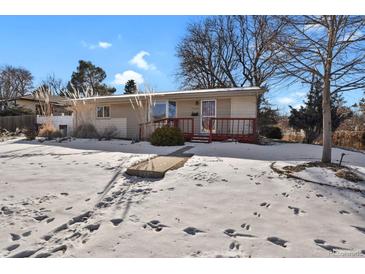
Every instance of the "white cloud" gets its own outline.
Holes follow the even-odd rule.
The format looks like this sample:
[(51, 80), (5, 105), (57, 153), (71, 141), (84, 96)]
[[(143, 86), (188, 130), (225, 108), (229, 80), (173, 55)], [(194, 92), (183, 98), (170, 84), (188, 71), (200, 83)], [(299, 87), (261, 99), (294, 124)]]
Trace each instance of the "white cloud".
[(131, 64), (135, 65), (139, 68), (146, 70), (156, 70), (156, 66), (147, 62), (144, 58), (150, 55), (150, 53), (145, 51), (141, 51), (135, 55), (129, 62)]
[(121, 73), (118, 73), (115, 75), (114, 84), (123, 85), (125, 85), (127, 81), (133, 79), (138, 85), (143, 84), (144, 80), (143, 76), (140, 74), (136, 72), (131, 70), (128, 70)]
[(299, 110), (301, 106), (305, 106), (304, 105), (302, 102), (301, 104), (297, 104), (293, 106), (293, 108)]
[(294, 95), (301, 98), (305, 97), (307, 93), (305, 92), (295, 92)]
[(97, 48), (107, 49), (108, 48), (112, 46), (112, 44), (108, 42), (102, 41), (98, 42), (98, 44), (91, 44), (84, 41), (81, 41), (82, 46), (87, 48), (91, 50), (93, 50)]
[(284, 105), (288, 105), (295, 102), (296, 101), (292, 98), (288, 97), (280, 97), (276, 99), (279, 104)]
[(102, 48), (106, 49), (112, 46), (112, 44), (108, 42), (104, 42), (100, 41), (98, 44), (99, 47)]

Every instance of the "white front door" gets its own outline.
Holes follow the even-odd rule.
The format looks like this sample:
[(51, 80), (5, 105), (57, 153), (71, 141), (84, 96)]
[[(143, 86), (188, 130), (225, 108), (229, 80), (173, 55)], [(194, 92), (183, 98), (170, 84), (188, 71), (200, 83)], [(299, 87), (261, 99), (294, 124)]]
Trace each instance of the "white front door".
[[(216, 116), (216, 100), (202, 100), (201, 103), (201, 132), (204, 133), (209, 133), (209, 124), (210, 118), (215, 118)], [(215, 132), (216, 128), (215, 127), (215, 120), (213, 120), (212, 123), (212, 132)]]

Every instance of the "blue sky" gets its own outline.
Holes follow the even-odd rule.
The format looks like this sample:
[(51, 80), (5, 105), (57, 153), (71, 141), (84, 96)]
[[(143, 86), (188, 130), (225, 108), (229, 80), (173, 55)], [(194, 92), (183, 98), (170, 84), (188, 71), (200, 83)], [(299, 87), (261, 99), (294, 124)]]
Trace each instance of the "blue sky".
[[(80, 59), (88, 60), (101, 67), (106, 71), (107, 75), (106, 83), (117, 87), (119, 94), (123, 89), (122, 82), (134, 76), (139, 81), (149, 85), (158, 91), (167, 91), (179, 89), (179, 84), (174, 76), (178, 67), (178, 61), (175, 55), (176, 46), (185, 34), (187, 24), (203, 18), (198, 16), (0, 16), (0, 35), (1, 39), (0, 48), (0, 66), (6, 64), (24, 67), (31, 71), (35, 78), (35, 85), (51, 73), (67, 82), (75, 69)], [(278, 106), (280, 110), (287, 111), (289, 103), (294, 106), (301, 104), (307, 88), (296, 84), (289, 87), (276, 87), (269, 92), (268, 97), (273, 104)], [(356, 102), (361, 96), (362, 92), (350, 92), (344, 95), (349, 104)]]

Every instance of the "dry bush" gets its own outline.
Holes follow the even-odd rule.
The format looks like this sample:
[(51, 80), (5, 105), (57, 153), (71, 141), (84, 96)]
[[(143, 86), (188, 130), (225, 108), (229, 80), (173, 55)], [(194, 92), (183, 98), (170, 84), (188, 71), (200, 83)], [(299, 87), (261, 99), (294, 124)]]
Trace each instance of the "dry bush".
[(52, 123), (44, 123), (46, 124), (42, 124), (39, 130), (38, 135), (38, 136), (43, 137), (47, 137), (45, 138), (52, 139), (62, 137), (62, 133), (57, 129), (56, 129)]
[(108, 126), (110, 127), (106, 127), (102, 133), (100, 137), (100, 139), (109, 140), (110, 140), (117, 137), (118, 135), (118, 129), (114, 126)]
[(152, 99), (154, 92), (152, 88), (146, 84), (145, 83), (145, 88), (144, 92), (137, 90), (136, 94), (142, 95), (144, 96), (137, 96), (133, 97), (129, 100), (132, 108), (137, 117), (137, 121), (141, 128), (141, 139), (147, 139), (152, 132), (149, 127), (151, 124), (147, 122), (147, 117), (146, 113), (150, 110), (153, 105), (153, 99)]
[(37, 136), (38, 134), (36, 130), (29, 128), (28, 129), (24, 129), (23, 132), (27, 140), (34, 140)]
[(301, 132), (289, 131), (284, 131), (283, 135), (282, 140), (290, 142), (295, 142), (299, 143), (303, 142), (304, 136)]
[(94, 138), (98, 139), (100, 136), (94, 125), (90, 123), (86, 123), (78, 126), (74, 132), (74, 137), (79, 138)]
[(344, 147), (346, 147), (358, 149), (365, 149), (365, 131), (344, 131), (340, 130), (342, 131), (337, 131), (333, 133), (333, 144), (337, 146)]

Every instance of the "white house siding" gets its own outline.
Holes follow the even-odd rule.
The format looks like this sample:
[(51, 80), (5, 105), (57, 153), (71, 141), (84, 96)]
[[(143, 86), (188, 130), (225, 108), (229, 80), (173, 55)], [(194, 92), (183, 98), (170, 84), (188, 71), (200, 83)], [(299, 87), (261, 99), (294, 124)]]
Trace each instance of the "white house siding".
[(50, 121), (52, 122), (56, 129), (60, 129), (60, 125), (66, 125), (67, 127), (67, 134), (68, 136), (72, 135), (74, 128), (74, 117), (73, 115), (69, 115), (51, 116), (43, 116), (37, 115), (37, 124), (43, 124)]

